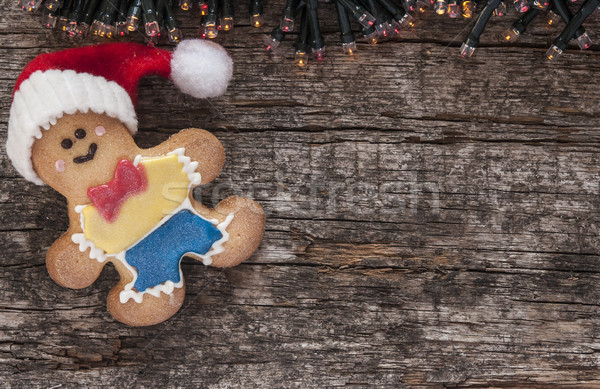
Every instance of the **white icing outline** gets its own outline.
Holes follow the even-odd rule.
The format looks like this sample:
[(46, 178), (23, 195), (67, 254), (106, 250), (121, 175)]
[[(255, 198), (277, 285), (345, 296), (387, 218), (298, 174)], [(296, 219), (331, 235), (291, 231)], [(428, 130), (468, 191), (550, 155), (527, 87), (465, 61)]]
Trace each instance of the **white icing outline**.
[[(207, 254), (200, 254), (192, 252), (186, 252), (183, 256), (191, 254), (202, 259), (203, 265), (211, 265), (213, 256), (222, 253), (225, 249), (222, 245), (229, 240), (229, 234), (226, 230), (234, 217), (233, 213), (228, 214), (224, 221), (220, 223), (217, 219), (208, 219), (199, 214), (193, 207), (189, 197), (192, 187), (201, 183), (201, 174), (195, 171), (198, 166), (197, 162), (184, 155), (186, 148), (179, 148), (164, 155), (166, 156), (176, 154), (179, 162), (184, 165), (182, 170), (188, 175), (189, 183), (185, 200), (174, 210), (164, 217), (150, 230), (142, 237), (122, 251), (115, 254), (107, 254), (103, 249), (99, 248), (90, 240), (86, 238), (84, 233), (73, 233), (71, 239), (79, 248), (80, 253), (90, 249), (89, 257), (103, 264), (108, 258), (113, 258), (121, 262), (133, 275), (133, 280), (125, 286), (119, 297), (122, 304), (132, 299), (137, 303), (142, 303), (144, 294), (149, 294), (158, 298), (162, 292), (168, 295), (172, 294), (175, 288), (182, 288), (184, 284), (183, 274), (181, 268), (181, 259), (179, 263), (180, 282), (175, 283), (170, 280), (158, 285), (148, 288), (141, 292), (133, 290), (134, 285), (138, 277), (137, 270), (126, 261), (125, 252), (136, 245), (182, 210), (188, 210), (197, 216), (211, 223), (221, 232), (222, 238), (213, 243)], [(84, 231), (84, 224), (83, 209), (91, 204), (74, 206), (74, 211), (80, 215), (81, 230)], [(140, 161), (157, 157), (144, 157), (137, 155), (132, 163), (137, 167)]]

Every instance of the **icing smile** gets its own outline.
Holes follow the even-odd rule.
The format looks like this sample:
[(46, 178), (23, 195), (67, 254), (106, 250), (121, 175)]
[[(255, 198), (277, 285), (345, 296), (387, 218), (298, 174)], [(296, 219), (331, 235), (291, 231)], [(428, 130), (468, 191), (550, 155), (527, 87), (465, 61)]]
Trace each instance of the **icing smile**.
[(76, 163), (83, 163), (89, 161), (93, 159), (98, 147), (96, 143), (92, 143), (90, 146), (87, 154), (82, 156), (75, 157), (73, 160)]

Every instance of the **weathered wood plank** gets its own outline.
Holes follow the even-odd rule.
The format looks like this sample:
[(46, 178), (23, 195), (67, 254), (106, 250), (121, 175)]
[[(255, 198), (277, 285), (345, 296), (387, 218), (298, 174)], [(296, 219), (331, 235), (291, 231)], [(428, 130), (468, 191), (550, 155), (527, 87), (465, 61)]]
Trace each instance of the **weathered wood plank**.
[[(402, 43), (385, 42), (373, 48), (362, 44), (354, 62), (344, 58), (333, 44), (338, 36), (330, 26), (325, 36), (330, 48), (328, 60), (299, 71), (292, 65), (290, 41), (276, 58), (261, 54), (262, 32), (243, 26), (219, 38), (237, 62), (232, 86), (223, 98), (210, 102), (189, 100), (163, 79), (144, 80), (140, 93), (140, 145), (152, 145), (182, 128), (196, 125), (209, 129), (221, 139), (229, 155), (223, 174), (196, 194), (210, 205), (230, 194), (250, 195), (263, 204), (269, 220), (264, 244), (248, 263), (222, 272), (188, 261), (183, 265), (188, 285), (186, 307), (168, 323), (148, 328), (130, 328), (114, 322), (105, 311), (105, 297), (118, 275), (108, 268), (93, 287), (77, 291), (60, 288), (49, 279), (44, 266), (44, 252), (67, 226), (63, 200), (49, 189), (29, 185), (16, 176), (0, 144), (0, 386), (15, 387), (273, 387), (372, 386), (376, 387), (483, 386), (600, 386), (598, 363), (600, 254), (598, 250), (599, 194), (599, 93), (596, 78), (598, 50), (564, 56), (556, 65), (547, 65), (541, 57), (553, 34), (538, 24), (515, 46), (502, 45), (494, 36), (511, 22), (494, 20), (474, 58), (467, 62), (457, 59), (458, 35), (468, 23), (427, 16), (423, 28), (405, 35)], [(0, 16), (0, 140), (5, 138), (12, 85), (22, 67), (38, 53), (76, 45), (39, 29), (36, 21), (12, 10)], [(274, 20), (282, 5), (267, 3), (268, 20)], [(193, 34), (194, 19), (183, 17), (184, 33)], [(324, 25), (335, 19), (331, 10), (324, 10)], [(598, 29), (598, 20), (591, 20), (587, 29)], [(1, 8), (9, 10), (9, 0), (0, 0)]]
[[(54, 225), (66, 217), (59, 207), (40, 230), (21, 231), (18, 223), (12, 236), (24, 238), (11, 240), (31, 260), (10, 262), (3, 273), (5, 312), (5, 340), (11, 344), (14, 377), (28, 381), (37, 369), (88, 369), (106, 372), (119, 365), (129, 373), (143, 369), (148, 376), (137, 376), (138, 382), (149, 385), (159, 377), (173, 385), (186, 383), (190, 376), (170, 377), (166, 371), (176, 366), (185, 370), (190, 359), (223, 367), (203, 372), (200, 382), (207, 383), (241, 364), (249, 370), (235, 368), (234, 378), (214, 384), (224, 386), (242, 378), (247, 385), (280, 384), (285, 380), (334, 385), (358, 381), (378, 385), (447, 383), (474, 384), (574, 383), (591, 384), (599, 377), (588, 369), (595, 366), (598, 260), (595, 228), (598, 187), (590, 184), (598, 174), (594, 154), (572, 150), (561, 154), (556, 146), (481, 144), (429, 145), (394, 143), (387, 132), (370, 132), (372, 141), (324, 141), (312, 133), (256, 133), (245, 139), (230, 133), (218, 134), (230, 151), (225, 173), (203, 195), (208, 199), (255, 184), (265, 189), (252, 192), (270, 213), (267, 237), (262, 248), (248, 265), (223, 272), (188, 263), (189, 307), (168, 326), (142, 330), (123, 328), (105, 313), (103, 303), (108, 288), (117, 279), (114, 272), (107, 273), (97, 285), (79, 292), (60, 289), (47, 278), (41, 254), (59, 232)], [(170, 356), (178, 348), (178, 329), (186, 328), (185, 340), (195, 339), (204, 349), (197, 358)], [(346, 191), (331, 192), (331, 188), (344, 187), (350, 176), (364, 179), (350, 207)], [(128, 341), (111, 334), (140, 337), (124, 357), (117, 345)], [(373, 201), (372, 185), (390, 183), (391, 190)], [(44, 322), (46, 326), (19, 333), (33, 316)], [(160, 332), (149, 348), (153, 351), (126, 365)], [(199, 320), (198, 333), (190, 334), (184, 320)], [(324, 136), (353, 138), (361, 135), (352, 130)], [(310, 191), (310, 183), (327, 177), (328, 185)], [(211, 333), (227, 334), (228, 341), (212, 341)], [(33, 197), (40, 189), (29, 186), (24, 195)], [(44, 188), (50, 204), (59, 198)], [(97, 345), (87, 341), (90, 334), (102, 339)], [(394, 199), (406, 201), (406, 207), (392, 206)], [(60, 358), (53, 355), (55, 344), (61, 344)], [(307, 363), (314, 381), (306, 380)], [(438, 186), (438, 199), (430, 192)], [(476, 161), (487, 161), (483, 169)]]

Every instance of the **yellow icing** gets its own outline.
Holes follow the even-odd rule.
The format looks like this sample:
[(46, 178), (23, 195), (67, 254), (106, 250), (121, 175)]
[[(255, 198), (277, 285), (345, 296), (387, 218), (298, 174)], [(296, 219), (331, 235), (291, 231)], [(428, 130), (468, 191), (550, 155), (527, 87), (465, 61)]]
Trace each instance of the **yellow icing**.
[(126, 199), (113, 222), (106, 221), (99, 213), (95, 205), (89, 205), (82, 209), (83, 221), (84, 236), (108, 254), (116, 254), (128, 248), (144, 236), (158, 224), (161, 219), (172, 212), (187, 198), (190, 181), (187, 174), (183, 169), (184, 164), (179, 162), (176, 153), (164, 156), (143, 159), (138, 163), (143, 166), (147, 177), (147, 189)]

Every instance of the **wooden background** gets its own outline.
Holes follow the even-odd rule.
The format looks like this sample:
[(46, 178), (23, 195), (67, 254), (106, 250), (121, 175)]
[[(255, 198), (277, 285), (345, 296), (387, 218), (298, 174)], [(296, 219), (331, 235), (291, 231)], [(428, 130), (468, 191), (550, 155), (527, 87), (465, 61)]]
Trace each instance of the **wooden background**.
[[(170, 321), (150, 328), (131, 328), (114, 321), (105, 310), (105, 299), (118, 274), (109, 267), (92, 287), (77, 291), (61, 288), (48, 277), (44, 262), (45, 251), (68, 226), (64, 200), (50, 189), (26, 183), (13, 169), (3, 150), (12, 88), (21, 69), (39, 53), (80, 45), (40, 29), (39, 20), (14, 9), (15, 0), (0, 0), (0, 202), (0, 387), (16, 388), (125, 387), (416, 387), (543, 386), (552, 384), (600, 387), (600, 256), (598, 236), (600, 229), (600, 93), (598, 45), (586, 52), (571, 51), (553, 65), (542, 58), (558, 30), (546, 30), (540, 17), (516, 45), (502, 45), (497, 37), (517, 16), (493, 20), (473, 58), (464, 62), (457, 53), (469, 21), (424, 15), (416, 31), (405, 33), (400, 42), (384, 42), (374, 47), (361, 43), (354, 61), (341, 55), (332, 5), (322, 5), (322, 22), (329, 53), (324, 61), (301, 70), (293, 65), (292, 39), (283, 43), (279, 56), (264, 56), (261, 41), (270, 28), (251, 29), (246, 22), (245, 1), (237, 5), (238, 28), (217, 38), (230, 52), (236, 64), (233, 82), (223, 99), (199, 102), (181, 94), (168, 82), (154, 77), (141, 83), (139, 144), (151, 145), (188, 126), (204, 127), (220, 138), (229, 154), (225, 168), (215, 182), (198, 193), (209, 205), (232, 193), (252, 196), (262, 204), (268, 216), (267, 232), (260, 250), (244, 265), (224, 271), (184, 261), (188, 292), (184, 308)], [(196, 19), (178, 12), (186, 37), (194, 36)], [(265, 3), (271, 27), (282, 7), (281, 0)], [(600, 40), (600, 22), (595, 18), (586, 24), (592, 37)]]

